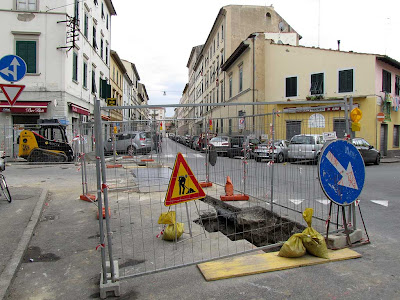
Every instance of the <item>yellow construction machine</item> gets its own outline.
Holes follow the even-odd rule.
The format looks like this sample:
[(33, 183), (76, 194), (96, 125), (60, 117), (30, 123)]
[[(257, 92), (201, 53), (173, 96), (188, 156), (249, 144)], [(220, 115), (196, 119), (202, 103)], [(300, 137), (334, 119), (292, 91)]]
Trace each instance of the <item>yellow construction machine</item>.
[(65, 126), (60, 124), (58, 120), (54, 119), (38, 119), (38, 124), (23, 130), (20, 134), (18, 139), (19, 145), (19, 151), (18, 156), (23, 158), (30, 162), (63, 162), (72, 161), (74, 157), (73, 151), (69, 143), (66, 135)]

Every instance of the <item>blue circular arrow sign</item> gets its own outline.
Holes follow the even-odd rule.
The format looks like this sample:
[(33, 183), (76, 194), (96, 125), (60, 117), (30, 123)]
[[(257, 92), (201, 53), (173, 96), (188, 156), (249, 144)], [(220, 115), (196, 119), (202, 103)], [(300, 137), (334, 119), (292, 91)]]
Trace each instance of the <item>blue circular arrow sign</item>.
[(2, 57), (0, 61), (0, 76), (5, 80), (11, 82), (16, 82), (21, 80), (25, 75), (27, 70), (27, 66), (25, 62), (21, 57), (14, 55), (7, 55), (3, 57)]
[(337, 140), (326, 145), (321, 153), (318, 165), (319, 178), (321, 186), (326, 196), (338, 205), (348, 205), (354, 202), (360, 195), (364, 185), (365, 179), (365, 166), (362, 156), (354, 145), (344, 140)]

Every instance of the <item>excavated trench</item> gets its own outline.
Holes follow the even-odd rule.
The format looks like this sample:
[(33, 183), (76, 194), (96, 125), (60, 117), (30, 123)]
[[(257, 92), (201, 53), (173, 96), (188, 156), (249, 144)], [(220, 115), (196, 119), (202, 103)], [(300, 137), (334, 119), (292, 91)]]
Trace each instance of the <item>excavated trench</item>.
[(259, 247), (286, 241), (294, 233), (302, 232), (305, 228), (305, 226), (278, 215), (260, 206), (256, 206), (242, 209), (221, 201), (207, 195), (202, 201), (212, 206), (214, 210), (203, 212), (199, 218), (195, 220), (196, 223), (203, 226), (207, 232), (221, 232), (231, 240), (234, 241), (245, 239), (254, 245)]

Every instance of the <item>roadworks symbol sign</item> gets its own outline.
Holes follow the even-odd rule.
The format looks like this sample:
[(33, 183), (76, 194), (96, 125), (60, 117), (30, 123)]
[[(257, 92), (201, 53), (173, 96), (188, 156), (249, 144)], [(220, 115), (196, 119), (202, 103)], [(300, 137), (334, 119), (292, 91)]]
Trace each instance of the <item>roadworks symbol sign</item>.
[(188, 164), (181, 153), (178, 153), (176, 158), (169, 185), (165, 200), (165, 206), (169, 206), (174, 205), (181, 203), (199, 199), (203, 198), (206, 196), (203, 190), (195, 177)]

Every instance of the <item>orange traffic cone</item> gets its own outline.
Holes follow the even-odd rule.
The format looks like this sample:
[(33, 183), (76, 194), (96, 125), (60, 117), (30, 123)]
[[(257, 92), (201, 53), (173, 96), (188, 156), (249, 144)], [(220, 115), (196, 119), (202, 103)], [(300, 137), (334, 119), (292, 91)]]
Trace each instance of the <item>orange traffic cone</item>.
[(245, 201), (249, 200), (249, 196), (244, 194), (235, 194), (233, 193), (234, 191), (232, 182), (229, 176), (227, 176), (227, 180), (225, 186), (225, 195), (221, 195), (220, 197), (221, 201)]

